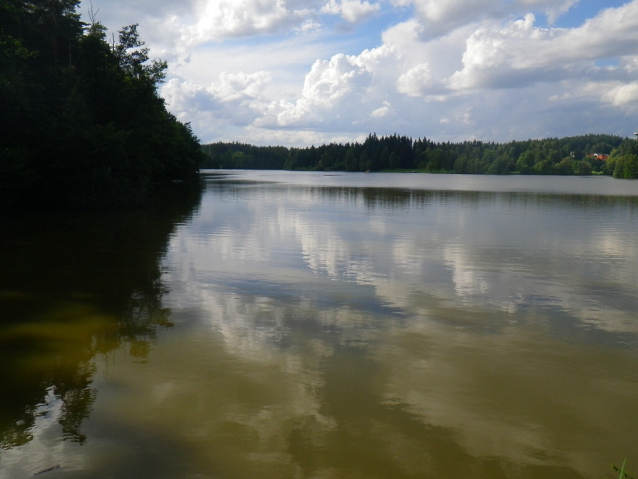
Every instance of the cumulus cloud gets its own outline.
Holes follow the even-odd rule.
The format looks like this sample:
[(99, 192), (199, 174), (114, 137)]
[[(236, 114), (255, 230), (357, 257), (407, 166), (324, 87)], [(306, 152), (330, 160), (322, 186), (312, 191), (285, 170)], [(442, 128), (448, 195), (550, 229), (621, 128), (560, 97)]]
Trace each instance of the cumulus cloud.
[(602, 99), (604, 102), (612, 105), (621, 107), (631, 105), (635, 106), (638, 101), (638, 81), (623, 85), (618, 85), (602, 95)]
[[(520, 62), (529, 61), (520, 57), (521, 46), (525, 46), (529, 43), (541, 41), (540, 36), (550, 31), (534, 29), (534, 15), (528, 14), (524, 20), (519, 20), (501, 29), (482, 27), (475, 31), (468, 39), (466, 43), (466, 50), (463, 56), (463, 69), (454, 73), (450, 79), (450, 86), (454, 89), (465, 89), (481, 87), (506, 87), (508, 83), (512, 86), (520, 86), (534, 80), (530, 74), (530, 68), (525, 69)], [(551, 65), (556, 69), (560, 65)]]
[(444, 2), (439, 0), (392, 0), (392, 3), (397, 6), (409, 6), (413, 7), (420, 22), (422, 22), (422, 36), (430, 38), (449, 33), (452, 30), (468, 23), (473, 23), (482, 18), (499, 2), (496, 0), (476, 0), (472, 2), (468, 2), (464, 0), (449, 0)]
[(357, 56), (341, 54), (334, 55), (330, 60), (317, 60), (305, 78), (301, 97), (295, 103), (286, 101), (273, 102), (269, 105), (267, 115), (259, 121), (259, 125), (288, 126), (319, 118), (319, 114), (332, 114), (350, 116), (359, 109), (352, 110), (346, 106), (354, 104), (359, 105), (367, 102), (366, 94), (371, 86), (380, 68), (386, 65), (385, 60), (395, 56), (393, 48), (389, 46), (384, 46), (376, 49), (366, 50)]
[(432, 73), (427, 63), (417, 65), (400, 76), (397, 82), (397, 88), (399, 92), (404, 93), (410, 96), (421, 96), (426, 88), (431, 84), (432, 78)]
[(182, 41), (189, 44), (195, 44), (230, 37), (244, 37), (264, 33), (272, 33), (304, 25), (312, 11), (312, 1), (308, 7), (297, 8), (296, 2), (281, 0), (202, 0), (195, 6), (195, 17), (198, 21), (186, 29)]
[(259, 98), (265, 85), (271, 81), (270, 73), (261, 71), (251, 74), (246, 74), (242, 72), (236, 74), (222, 73), (218, 82), (212, 84), (210, 89), (213, 94), (223, 102), (235, 101), (235, 100), (251, 98)]
[(161, 94), (169, 107), (178, 117), (182, 117), (186, 114), (194, 113), (198, 110), (216, 110), (219, 105), (214, 96), (204, 87), (188, 82), (173, 78), (163, 85), (161, 90)]
[(570, 8), (579, 2), (580, 0), (519, 0), (512, 3), (510, 6), (514, 11), (522, 11), (529, 12), (530, 10), (543, 12), (547, 17), (549, 24), (553, 24), (559, 17), (568, 12)]
[[(193, 0), (184, 2), (166, 1), (150, 4), (144, 11), (141, 23), (151, 26), (149, 33), (157, 43), (171, 43), (182, 48), (187, 48), (213, 41), (219, 42), (229, 38), (240, 38), (289, 32), (304, 33), (315, 30), (321, 26), (321, 17), (327, 15), (337, 15), (349, 22), (357, 22), (380, 10), (379, 4), (363, 0), (252, 0)], [(121, 0), (115, 0), (116, 4), (121, 2), (124, 10), (131, 8)], [(139, 16), (135, 21), (140, 22)]]
[(595, 18), (574, 29), (542, 28), (536, 26), (533, 14), (499, 28), (488, 25), (481, 26), (467, 39), (465, 52), (463, 56), (463, 68), (450, 77), (450, 87), (455, 90), (483, 88), (497, 88), (518, 87), (537, 82), (558, 81), (582, 76), (586, 71), (594, 69), (596, 60), (630, 54), (638, 42), (638, 2), (634, 2), (615, 9), (607, 9)]
[(370, 115), (371, 117), (376, 118), (382, 118), (387, 116), (392, 112), (390, 103), (388, 102), (384, 102), (384, 106), (374, 110)]
[(223, 72), (216, 81), (207, 87), (202, 87), (180, 79), (171, 79), (162, 89), (162, 94), (171, 110), (181, 119), (189, 118), (203, 122), (209, 122), (211, 116), (229, 121), (236, 126), (245, 126), (250, 124), (260, 115), (263, 108), (263, 90), (271, 79), (269, 74), (265, 72), (259, 72), (251, 74), (240, 73), (234, 74)]
[(353, 0), (330, 0), (321, 10), (322, 13), (327, 13), (341, 16), (346, 20), (350, 22), (355, 22), (370, 15), (380, 10), (379, 4), (371, 4), (367, 1)]
[(132, 4), (123, 0), (114, 0), (100, 8), (100, 0), (93, 0), (90, 5), (86, 0), (83, 5), (86, 12), (95, 5), (94, 11), (98, 11), (98, 19), (115, 32), (123, 25), (137, 22), (147, 31), (147, 38), (158, 45), (163, 45), (166, 53), (175, 48), (186, 49), (209, 42), (221, 42), (226, 39), (251, 37), (259, 35), (285, 34), (292, 32), (299, 34), (310, 32), (320, 28), (323, 17), (337, 15), (351, 23), (360, 21), (381, 10), (379, 4), (365, 0), (189, 0), (185, 1), (169, 0), (162, 0), (155, 2), (148, 0), (141, 0)]
[(558, 18), (569, 10), (578, 0), (476, 0), (469, 2), (465, 0), (391, 0), (395, 6), (410, 7), (414, 9), (416, 17), (422, 26), (421, 33), (424, 38), (431, 38), (448, 34), (455, 29), (470, 24), (477, 24), (489, 19), (502, 18), (511, 15), (522, 15), (535, 12), (544, 14), (551, 25)]
[(304, 97), (313, 103), (326, 106), (331, 106), (338, 100), (369, 82), (370, 74), (366, 67), (358, 62), (356, 57), (338, 54), (329, 61), (319, 60), (314, 64), (304, 83)]
[(382, 118), (388, 115), (389, 111), (389, 107), (382, 107), (373, 111), (370, 116), (374, 117), (375, 118)]

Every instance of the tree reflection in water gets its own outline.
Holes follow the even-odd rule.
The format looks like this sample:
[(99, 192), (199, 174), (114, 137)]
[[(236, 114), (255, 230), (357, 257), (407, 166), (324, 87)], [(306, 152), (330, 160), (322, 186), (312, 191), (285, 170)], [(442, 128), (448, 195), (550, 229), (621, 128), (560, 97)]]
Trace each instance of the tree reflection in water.
[(170, 236), (178, 226), (191, 216), (201, 200), (201, 188), (176, 185), (150, 206), (132, 211), (65, 213), (36, 213), (4, 219), (0, 236), (0, 347), (0, 447), (7, 449), (27, 444), (33, 438), (32, 431), (38, 421), (58, 420), (64, 439), (80, 443), (87, 439), (81, 432), (82, 422), (90, 415), (97, 393), (92, 385), (95, 368), (93, 358), (127, 344), (131, 355), (143, 361), (151, 349), (158, 328), (170, 327), (170, 311), (162, 307), (163, 286), (160, 260), (165, 253)]

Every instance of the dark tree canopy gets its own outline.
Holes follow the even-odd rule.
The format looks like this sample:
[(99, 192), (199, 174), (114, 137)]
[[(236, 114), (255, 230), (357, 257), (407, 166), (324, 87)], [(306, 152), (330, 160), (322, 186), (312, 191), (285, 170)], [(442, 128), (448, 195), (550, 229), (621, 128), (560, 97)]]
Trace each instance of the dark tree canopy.
[(0, 154), (0, 199), (5, 209), (23, 206), (51, 206), (98, 207), (123, 205), (144, 201), (155, 185), (172, 180), (184, 180), (195, 176), (203, 157), (198, 141), (188, 124), (183, 124), (167, 111), (156, 89), (164, 78), (167, 62), (151, 60), (134, 24), (119, 31), (119, 41), (109, 45), (104, 26), (91, 17), (91, 24), (83, 23), (76, 11), (79, 0), (0, 0)]
[(429, 172), (472, 174), (511, 174), (576, 175), (607, 174), (620, 178), (638, 178), (638, 141), (613, 135), (592, 134), (563, 138), (517, 141), (502, 143), (475, 141), (467, 141), (460, 143), (434, 142), (425, 138), (414, 140), (405, 136), (394, 135), (383, 137), (371, 133), (363, 143), (332, 144), (306, 148), (260, 147), (237, 143), (214, 143), (201, 147), (207, 157), (202, 166), (208, 168), (286, 169), (293, 170), (337, 170), (352, 171), (415, 170)]

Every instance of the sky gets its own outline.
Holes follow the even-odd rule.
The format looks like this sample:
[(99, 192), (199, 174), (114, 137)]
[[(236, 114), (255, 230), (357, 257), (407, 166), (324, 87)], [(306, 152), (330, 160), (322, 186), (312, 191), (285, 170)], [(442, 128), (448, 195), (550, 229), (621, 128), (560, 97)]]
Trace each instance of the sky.
[(116, 36), (121, 27), (135, 23), (152, 57), (168, 61), (167, 79), (158, 90), (169, 110), (182, 122), (189, 122), (202, 143), (233, 141), (258, 145), (304, 146), (362, 141), (371, 133), (454, 142), (476, 140), (500, 142), (601, 133), (631, 137), (638, 128), (638, 0), (262, 0), (82, 0), (80, 11), (87, 22), (90, 12)]

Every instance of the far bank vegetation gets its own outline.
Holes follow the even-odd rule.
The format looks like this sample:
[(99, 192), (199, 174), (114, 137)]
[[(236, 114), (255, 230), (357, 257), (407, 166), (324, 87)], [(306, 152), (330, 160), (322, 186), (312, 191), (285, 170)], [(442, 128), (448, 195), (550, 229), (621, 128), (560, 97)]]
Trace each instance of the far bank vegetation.
[(240, 143), (215, 143), (202, 146), (206, 158), (202, 168), (247, 169), (276, 169), (318, 171), (416, 171), (436, 173), (481, 174), (590, 175), (612, 175), (617, 178), (638, 178), (638, 141), (613, 135), (591, 134), (573, 137), (518, 141), (503, 143), (468, 141), (460, 143), (434, 142), (425, 138), (414, 140), (406, 136), (393, 135), (380, 137), (371, 133), (363, 143), (330, 144), (305, 148), (263, 147)]

